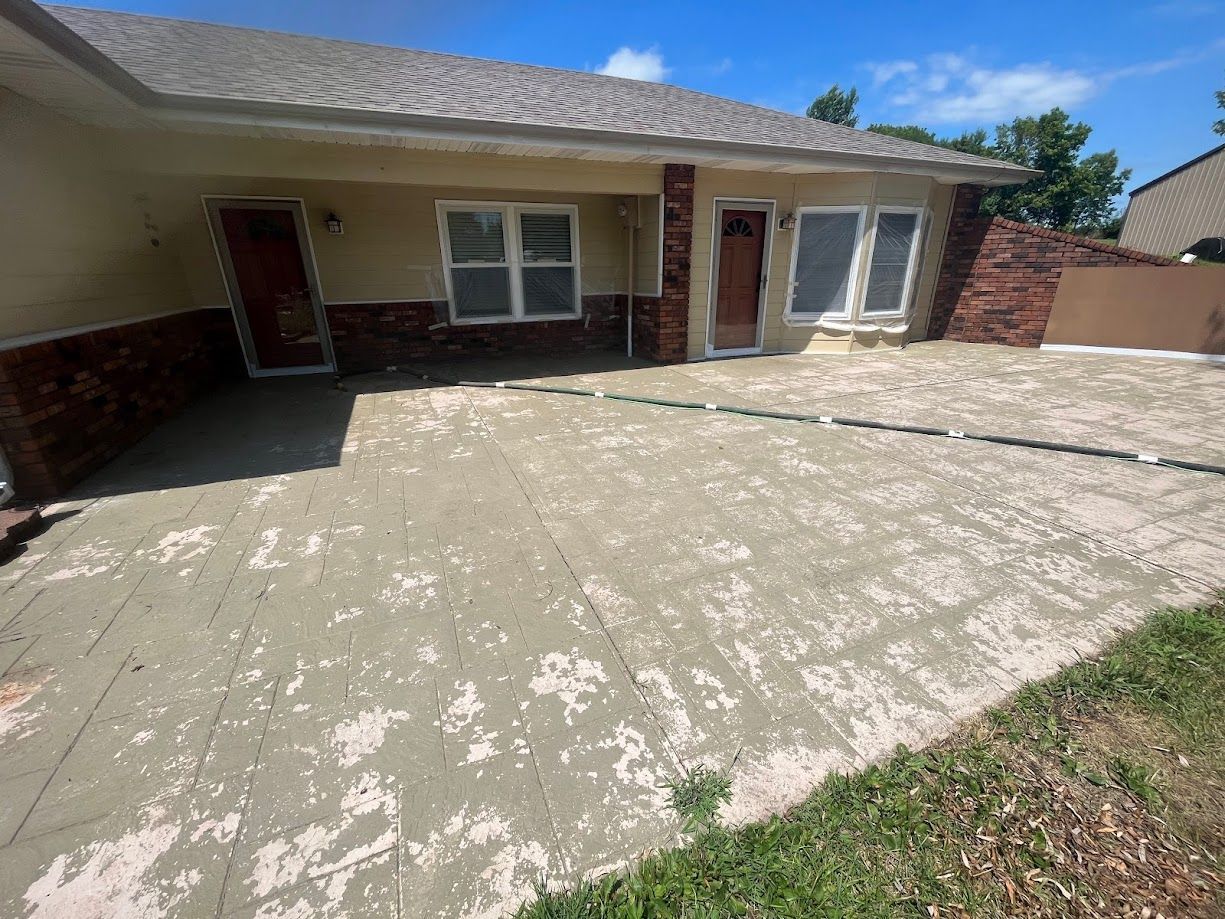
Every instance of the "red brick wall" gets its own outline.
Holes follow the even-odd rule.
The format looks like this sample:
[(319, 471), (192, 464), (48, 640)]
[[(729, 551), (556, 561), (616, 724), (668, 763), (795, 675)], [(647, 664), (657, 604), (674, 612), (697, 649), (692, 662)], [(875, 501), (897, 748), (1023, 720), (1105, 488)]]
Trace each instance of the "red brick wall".
[(927, 338), (1036, 347), (1041, 344), (1063, 267), (1132, 265), (1175, 265), (1173, 260), (1115, 247), (1101, 242), (996, 217), (977, 217), (982, 188), (964, 185), (957, 188)]
[(445, 326), (431, 331), (429, 327), (447, 319), (446, 301), (415, 301), (373, 304), (340, 304), (327, 306), (327, 317), (339, 371), (348, 372), (378, 369), (428, 357), (538, 351), (551, 353), (624, 348), (626, 329), (626, 299), (624, 295), (584, 295), (582, 318), (571, 320)]
[(14, 484), (18, 497), (32, 499), (58, 496), (147, 434), (158, 424), (179, 412), (188, 402), (226, 380), (247, 376), (232, 316), (228, 310), (207, 309), (178, 314), (0, 351), (0, 440), (14, 474)]
[(662, 297), (635, 297), (634, 332), (635, 355), (649, 359), (665, 362), (683, 362), (687, 356), (689, 301), (693, 224), (695, 167), (691, 165), (666, 164), (664, 179), (663, 274)]

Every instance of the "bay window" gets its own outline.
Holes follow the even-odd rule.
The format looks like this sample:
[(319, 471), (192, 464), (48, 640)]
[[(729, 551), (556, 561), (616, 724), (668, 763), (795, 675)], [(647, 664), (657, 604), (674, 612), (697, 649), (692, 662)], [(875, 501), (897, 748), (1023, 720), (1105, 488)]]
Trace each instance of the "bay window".
[(577, 207), (570, 205), (522, 204), (470, 202), (438, 202), (439, 225), (451, 321), (457, 324), (575, 318), (581, 313), (577, 220)]
[(868, 271), (861, 312), (864, 317), (902, 316), (906, 313), (915, 273), (921, 234), (922, 208), (878, 207), (872, 238)]
[(857, 207), (802, 207), (798, 209), (798, 222), (794, 232), (789, 299), (786, 315), (798, 320), (846, 319), (850, 317), (856, 290), (860, 248), (866, 208)]
[[(877, 206), (869, 232), (865, 232), (869, 208), (865, 206), (798, 207), (792, 256), (790, 293), (784, 317), (792, 324), (820, 325), (840, 330), (874, 327), (878, 320), (905, 317), (913, 297), (925, 228), (926, 210), (920, 207)], [(866, 240), (868, 249), (861, 266), (861, 243)]]

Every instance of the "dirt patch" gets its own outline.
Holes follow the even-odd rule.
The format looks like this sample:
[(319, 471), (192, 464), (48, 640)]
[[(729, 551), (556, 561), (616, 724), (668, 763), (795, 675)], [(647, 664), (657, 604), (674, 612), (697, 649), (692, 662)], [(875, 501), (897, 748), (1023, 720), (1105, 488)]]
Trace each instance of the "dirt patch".
[(1125, 705), (1116, 705), (1084, 723), (1078, 732), (1080, 744), (1100, 761), (1106, 762), (1129, 751), (1153, 772), (1152, 782), (1158, 791), (1162, 816), (1177, 834), (1197, 846), (1220, 857), (1225, 851), (1225, 778), (1219, 764), (1187, 750), (1176, 733), (1165, 728), (1160, 721)]
[[(1219, 919), (1223, 911), (1221, 860), (1225, 835), (1225, 800), (1220, 773), (1208, 762), (1178, 753), (1176, 736), (1151, 717), (1122, 706), (1116, 709), (1058, 711), (1057, 719), (1066, 732), (1061, 741), (1044, 747), (1031, 737), (996, 747), (1004, 773), (998, 785), (984, 791), (999, 796), (990, 829), (972, 825), (982, 818), (981, 801), (966, 797), (964, 785), (951, 785), (943, 808), (961, 818), (962, 868), (978, 881), (995, 881), (1003, 891), (1002, 909), (1006, 916), (1045, 917), (1072, 916)], [(984, 724), (940, 746), (954, 746), (1001, 737)]]

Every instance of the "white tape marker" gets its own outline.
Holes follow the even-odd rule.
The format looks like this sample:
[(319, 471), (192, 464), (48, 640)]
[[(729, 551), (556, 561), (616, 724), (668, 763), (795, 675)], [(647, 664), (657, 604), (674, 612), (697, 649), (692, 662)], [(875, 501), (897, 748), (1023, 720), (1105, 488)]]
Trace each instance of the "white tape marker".
[(504, 383), (506, 382), (498, 381), (494, 384), (496, 388), (505, 388), (506, 384)]
[(1160, 459), (1157, 455), (1137, 454), (1136, 461), (1149, 464), (1160, 464)]
[(954, 430), (950, 430), (947, 436), (954, 438), (965, 439), (965, 433), (961, 431)]
[(719, 407), (715, 404), (709, 403), (705, 403), (705, 409), (707, 410), (714, 411)]
[(834, 419), (830, 416), (819, 416), (818, 419), (819, 423), (826, 424), (832, 424)]
[(597, 398), (604, 398), (606, 394), (602, 391), (597, 391), (595, 392), (594, 393), (594, 397)]

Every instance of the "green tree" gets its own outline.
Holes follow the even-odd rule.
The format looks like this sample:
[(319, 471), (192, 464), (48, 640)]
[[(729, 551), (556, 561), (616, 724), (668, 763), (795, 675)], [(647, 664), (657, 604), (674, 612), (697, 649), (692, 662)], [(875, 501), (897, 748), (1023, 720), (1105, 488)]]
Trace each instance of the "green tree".
[(965, 131), (960, 135), (952, 138), (945, 138), (937, 141), (938, 145), (961, 152), (986, 157), (997, 157), (997, 152), (988, 142), (988, 132), (982, 128), (973, 130)]
[(892, 136), (911, 141), (933, 145), (939, 144), (937, 137), (932, 131), (917, 125), (894, 125), (878, 123), (874, 123), (868, 126), (867, 130), (874, 133)]
[(810, 118), (854, 128), (859, 120), (855, 110), (860, 95), (854, 86), (844, 93), (836, 82), (826, 93), (814, 99), (808, 108), (806, 114)]
[[(1225, 135), (1225, 118), (1216, 120), (1213, 127), (1214, 132), (1221, 135)], [(1225, 89), (1216, 91), (1215, 95), (1217, 102), (1217, 107), (1221, 109), (1225, 109)]]
[(988, 136), (985, 129), (966, 131), (959, 136), (939, 138), (930, 130), (917, 125), (894, 125), (875, 123), (866, 128), (871, 132), (888, 135), (907, 140), (943, 147), (961, 152), (990, 157), (995, 154), (987, 140)]
[(1119, 168), (1117, 153), (1112, 150), (1080, 158), (1080, 154), (1091, 132), (1087, 124), (1070, 122), (1067, 114), (1058, 107), (1038, 117), (1023, 117), (997, 127), (993, 154), (1001, 159), (1042, 171), (1041, 175), (1021, 185), (994, 189), (983, 198), (982, 212), (1064, 231), (1094, 232), (1115, 216), (1114, 198), (1120, 194), (1131, 170)]

